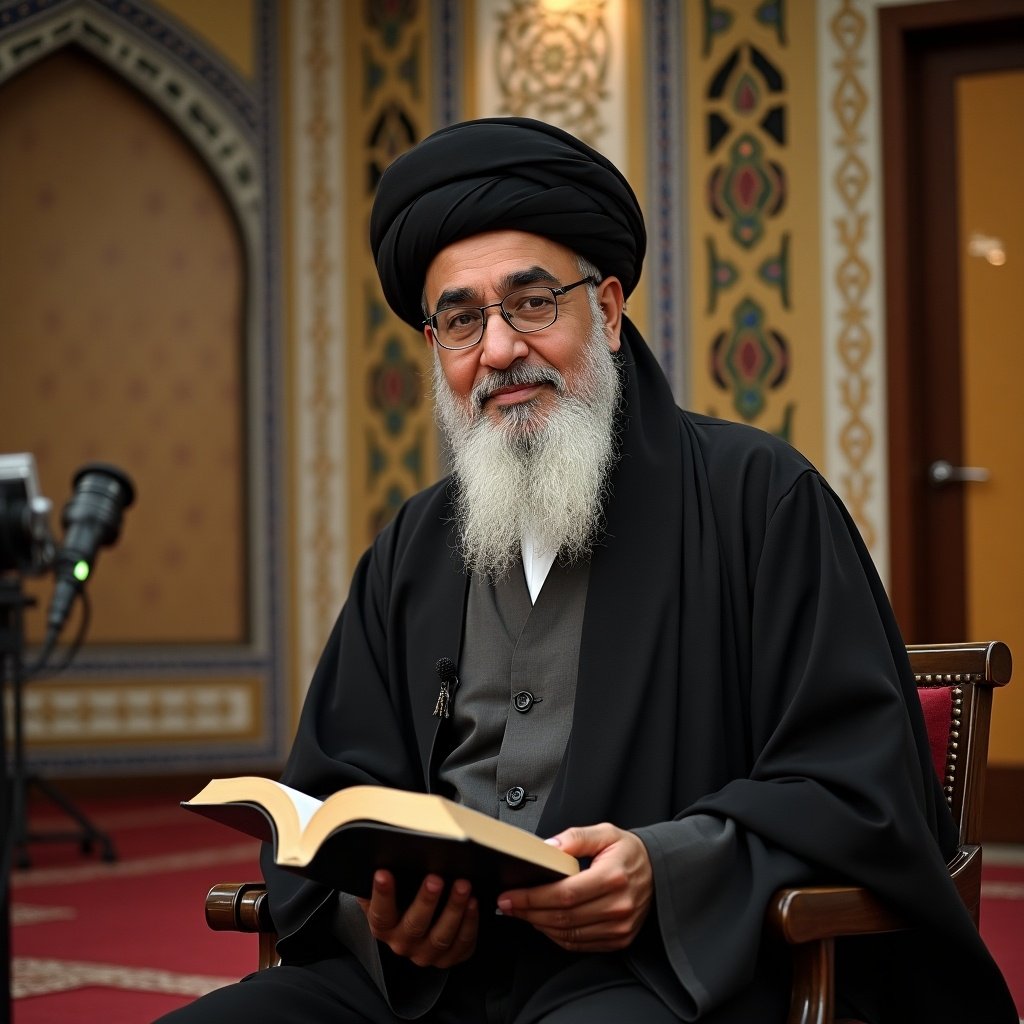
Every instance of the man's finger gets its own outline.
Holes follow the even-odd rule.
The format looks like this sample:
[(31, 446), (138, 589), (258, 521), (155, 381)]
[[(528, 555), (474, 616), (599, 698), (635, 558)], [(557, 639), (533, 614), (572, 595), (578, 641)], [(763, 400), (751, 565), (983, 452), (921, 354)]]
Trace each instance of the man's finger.
[(401, 929), (409, 938), (418, 939), (424, 937), (429, 932), (444, 885), (443, 880), (436, 875), (428, 875), (421, 884), (416, 896), (403, 915), (400, 924)]
[(386, 871), (376, 871), (373, 877), (371, 895), (369, 901), (360, 901), (372, 931), (376, 935), (390, 930), (399, 922), (399, 915), (395, 900), (395, 888), (392, 876)]
[(595, 825), (569, 828), (548, 840), (551, 845), (556, 845), (565, 852), (575, 857), (593, 856), (616, 841), (621, 834), (620, 830), (609, 823), (602, 823)]
[(497, 902), (498, 908), (504, 913), (510, 914), (534, 910), (563, 910), (584, 905), (603, 897), (607, 887), (606, 881), (597, 867), (591, 867), (585, 871), (560, 881), (527, 889), (511, 890), (500, 895)]
[(436, 966), (445, 968), (454, 966), (467, 960), (472, 954), (476, 945), (479, 921), (479, 910), (478, 901), (474, 898), (470, 898), (464, 908), (464, 913), (460, 923), (458, 931), (449, 950), (438, 958)]
[(453, 886), (448, 900), (430, 931), (429, 942), (437, 950), (445, 952), (453, 947), (456, 941), (467, 910), (471, 891), (470, 883), (465, 880), (457, 880)]

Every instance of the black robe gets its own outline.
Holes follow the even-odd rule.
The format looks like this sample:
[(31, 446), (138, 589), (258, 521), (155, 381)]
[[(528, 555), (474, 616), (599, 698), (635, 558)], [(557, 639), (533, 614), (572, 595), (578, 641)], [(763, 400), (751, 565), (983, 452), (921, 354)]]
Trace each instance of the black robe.
[[(872, 1021), (1012, 1024), (1017, 1018), (1006, 987), (948, 878), (945, 861), (955, 847), (955, 833), (935, 775), (904, 645), (868, 553), (841, 502), (810, 464), (790, 446), (759, 430), (680, 411), (653, 356), (627, 319), (623, 344), (624, 401), (621, 454), (612, 476), (605, 537), (593, 552), (571, 735), (537, 833), (606, 821), (639, 831), (653, 852), (658, 908), (628, 958), (631, 966), (684, 1020), (694, 1020), (740, 993), (775, 992), (789, 984), (762, 926), (767, 901), (779, 886), (826, 879), (865, 884), (921, 926), (914, 933), (857, 940), (838, 950), (839, 982), (846, 1004)], [(436, 660), (444, 655), (458, 662), (468, 581), (455, 550), (449, 481), (443, 481), (408, 501), (358, 564), (350, 593), (312, 682), (283, 781), (320, 797), (358, 782), (416, 790), (436, 788)], [(274, 868), (264, 855), (272, 910), (285, 956), (306, 957), (327, 942), (328, 893)], [(659, 857), (659, 839), (670, 849), (693, 839), (693, 821), (719, 823), (707, 857)], [(667, 907), (682, 927), (660, 935)]]

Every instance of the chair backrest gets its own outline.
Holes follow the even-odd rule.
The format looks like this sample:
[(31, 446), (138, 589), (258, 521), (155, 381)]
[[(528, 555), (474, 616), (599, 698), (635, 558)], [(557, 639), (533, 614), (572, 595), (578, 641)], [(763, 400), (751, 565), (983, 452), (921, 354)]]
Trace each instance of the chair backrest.
[(979, 845), (993, 687), (1005, 685), (1012, 674), (1012, 658), (1006, 643), (997, 642), (926, 645), (908, 645), (907, 649), (922, 705), (936, 771), (959, 832), (961, 846)]

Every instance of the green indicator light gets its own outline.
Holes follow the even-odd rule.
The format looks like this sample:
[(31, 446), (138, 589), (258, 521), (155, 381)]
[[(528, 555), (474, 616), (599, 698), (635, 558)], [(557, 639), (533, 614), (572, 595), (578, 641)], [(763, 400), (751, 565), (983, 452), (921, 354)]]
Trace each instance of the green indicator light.
[(90, 567), (87, 561), (78, 561), (73, 568), (73, 576), (80, 582), (85, 582), (90, 574)]

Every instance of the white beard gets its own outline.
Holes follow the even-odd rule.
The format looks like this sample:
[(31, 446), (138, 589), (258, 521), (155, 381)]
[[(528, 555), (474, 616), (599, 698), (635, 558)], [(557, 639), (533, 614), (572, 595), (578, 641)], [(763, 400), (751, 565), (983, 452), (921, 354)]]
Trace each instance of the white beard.
[[(579, 377), (571, 393), (563, 377), (552, 368), (523, 365), (491, 373), (475, 387), (468, 406), (454, 395), (443, 373), (435, 348), (434, 371), (435, 415), (450, 444), (453, 468), (458, 488), (456, 503), (461, 552), (467, 569), (496, 579), (504, 576), (520, 555), (522, 536), (529, 534), (538, 553), (556, 553), (565, 564), (588, 556), (601, 533), (609, 472), (618, 451), (614, 417), (620, 400), (620, 381), (599, 316), (589, 336)], [(482, 403), (496, 388), (545, 381), (555, 386), (556, 400), (544, 414), (534, 400), (501, 408), (498, 422), (482, 412)]]

